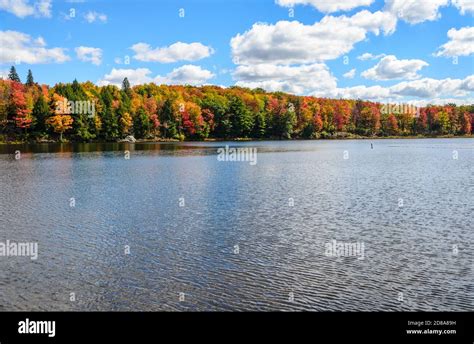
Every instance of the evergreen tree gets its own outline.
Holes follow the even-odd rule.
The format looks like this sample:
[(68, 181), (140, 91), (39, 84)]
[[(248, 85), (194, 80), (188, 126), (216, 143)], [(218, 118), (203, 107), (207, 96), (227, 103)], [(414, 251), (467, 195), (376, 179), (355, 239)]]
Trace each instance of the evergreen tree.
[(34, 84), (34, 79), (32, 73), (32, 72), (29, 68), (28, 72), (26, 85), (29, 86), (33, 86)]
[(291, 139), (291, 134), (293, 133), (293, 129), (295, 125), (297, 120), (295, 112), (290, 110), (287, 110), (281, 119), (282, 119), (281, 127), (282, 131), (281, 133), (281, 137), (285, 139)]
[(202, 109), (209, 109), (214, 115), (213, 120), (215, 124), (215, 128), (213, 133), (215, 137), (225, 138), (230, 136), (231, 127), (231, 123), (229, 119), (229, 115), (227, 105), (227, 97), (221, 96), (214, 94), (208, 94), (203, 100), (201, 106)]
[(70, 92), (71, 92), (68, 99), (71, 100), (87, 100), (87, 96), (82, 86), (77, 80), (78, 79), (74, 79), (73, 83), (72, 83)]
[(112, 108), (108, 107), (107, 107), (104, 114), (102, 119), (104, 136), (107, 141), (112, 141), (116, 140), (119, 136), (120, 135), (118, 117), (117, 117), (115, 112)]
[(252, 115), (248, 108), (245, 105), (241, 98), (237, 97), (232, 97), (229, 106), (229, 112), (232, 125), (232, 135), (235, 137), (246, 137), (250, 134), (253, 127), (253, 120)]
[(66, 92), (68, 95), (68, 101), (74, 101), (76, 106), (75, 111), (71, 115), (73, 119), (72, 127), (74, 136), (81, 141), (88, 141), (95, 138), (94, 129), (94, 122), (93, 118), (94, 114), (88, 113), (89, 108), (89, 104), (85, 102), (89, 99), (88, 98), (81, 84), (75, 78), (73, 83), (66, 86)]
[(119, 124), (119, 119), (115, 111), (112, 106), (114, 98), (113, 94), (114, 86), (105, 86), (101, 91), (100, 95), (103, 105), (103, 109), (101, 118), (102, 126), (102, 130), (104, 137), (107, 141), (113, 141), (117, 139), (120, 135)]
[(122, 85), (122, 91), (124, 91), (129, 97), (131, 93), (131, 88), (130, 83), (127, 77), (126, 76), (123, 80)]
[(162, 131), (162, 136), (166, 138), (174, 138), (177, 134), (176, 122), (173, 109), (173, 103), (171, 99), (166, 99), (162, 107), (159, 112), (159, 120), (162, 125), (161, 129)]
[(145, 138), (148, 134), (151, 128), (151, 123), (148, 116), (143, 108), (140, 108), (137, 113), (133, 121), (133, 126), (134, 136), (137, 138)]
[(13, 66), (11, 66), (11, 68), (8, 77), (10, 80), (18, 82), (22, 82), (21, 81), (18, 75), (15, 67)]
[(266, 128), (266, 123), (265, 116), (263, 112), (259, 112), (255, 117), (253, 130), (252, 131), (252, 135), (250, 135), (254, 138), (262, 138), (265, 136)]
[(32, 115), (35, 120), (34, 125), (34, 130), (40, 134), (44, 134), (46, 130), (46, 126), (45, 124), (47, 119), (50, 114), (50, 112), (48, 104), (42, 94), (34, 104)]

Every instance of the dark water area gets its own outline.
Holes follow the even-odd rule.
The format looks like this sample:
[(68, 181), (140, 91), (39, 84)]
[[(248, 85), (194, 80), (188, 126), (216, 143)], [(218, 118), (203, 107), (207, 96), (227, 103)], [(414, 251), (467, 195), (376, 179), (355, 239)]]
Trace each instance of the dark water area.
[[(400, 140), (293, 141), (75, 144), (0, 145), (0, 241), (38, 243), (38, 257), (0, 256), (0, 310), (135, 310), (272, 310), (415, 311), (419, 310), (474, 311), (474, 139), (407, 139)], [(257, 164), (242, 161), (219, 161), (217, 149), (225, 147), (257, 149)], [(363, 244), (364, 254), (329, 256), (326, 249), (332, 241)]]

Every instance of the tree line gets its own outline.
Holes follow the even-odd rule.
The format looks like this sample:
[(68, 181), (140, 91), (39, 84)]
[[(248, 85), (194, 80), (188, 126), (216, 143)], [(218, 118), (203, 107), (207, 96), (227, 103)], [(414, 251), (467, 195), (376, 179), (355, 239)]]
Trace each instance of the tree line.
[(281, 92), (267, 92), (262, 89), (251, 89), (239, 87), (159, 85), (151, 83), (132, 87), (126, 77), (121, 88), (112, 85), (98, 86), (91, 82), (58, 83), (52, 87), (36, 83), (30, 69), (24, 84), (13, 66), (6, 80), (0, 79), (0, 141), (34, 141), (65, 140), (85, 142), (94, 141), (115, 141), (132, 134), (138, 139), (171, 140), (240, 139), (306, 139), (344, 137), (470, 135), (474, 124), (474, 105), (457, 106), (453, 103), (441, 106), (430, 105), (420, 108), (396, 104), (382, 104), (370, 101), (320, 98), (309, 96), (297, 96)]

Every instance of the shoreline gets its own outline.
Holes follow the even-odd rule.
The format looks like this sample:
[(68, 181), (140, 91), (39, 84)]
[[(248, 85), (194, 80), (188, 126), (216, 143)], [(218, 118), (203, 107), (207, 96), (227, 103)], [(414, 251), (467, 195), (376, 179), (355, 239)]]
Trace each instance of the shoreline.
[(189, 143), (193, 142), (197, 143), (214, 142), (252, 142), (275, 141), (322, 141), (333, 141), (340, 140), (338, 141), (355, 140), (384, 140), (391, 139), (395, 140), (418, 139), (453, 139), (458, 138), (467, 139), (474, 138), (474, 135), (461, 135), (457, 136), (453, 135), (440, 135), (438, 136), (386, 136), (374, 137), (352, 136), (348, 137), (346, 136), (326, 138), (300, 139), (302, 138), (294, 139), (289, 139), (267, 138), (262, 139), (252, 138), (230, 138), (226, 139), (216, 138), (201, 140), (185, 140), (181, 141), (176, 139), (137, 139), (136, 142), (120, 141), (90, 141), (86, 142), (78, 141), (67, 141), (61, 142), (52, 140), (48, 141), (12, 141), (8, 142), (4, 141), (0, 141), (0, 145), (34, 145), (57, 144), (108, 144), (119, 143), (132, 144), (155, 143)]

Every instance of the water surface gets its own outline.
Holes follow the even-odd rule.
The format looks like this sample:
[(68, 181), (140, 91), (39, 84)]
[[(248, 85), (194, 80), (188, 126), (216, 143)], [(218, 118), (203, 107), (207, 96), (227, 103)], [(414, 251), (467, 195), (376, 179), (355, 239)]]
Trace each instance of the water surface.
[[(46, 145), (0, 145), (0, 241), (38, 242), (40, 256), (34, 261), (26, 257), (0, 257), (0, 310), (342, 310), (346, 311), (407, 310), (474, 311), (474, 224), (474, 139), (421, 139), (417, 140), (275, 141), (249, 142)], [(222, 162), (217, 160), (217, 148), (225, 146), (258, 148), (258, 163), (253, 166), (246, 162)], [(365, 243), (364, 260), (353, 257), (327, 257), (324, 245), (332, 241)], [(15, 151), (21, 151), (21, 159), (15, 160)], [(76, 294), (76, 301), (70, 301), (71, 292)], [(125, 151), (130, 151), (130, 159), (125, 159)]]

